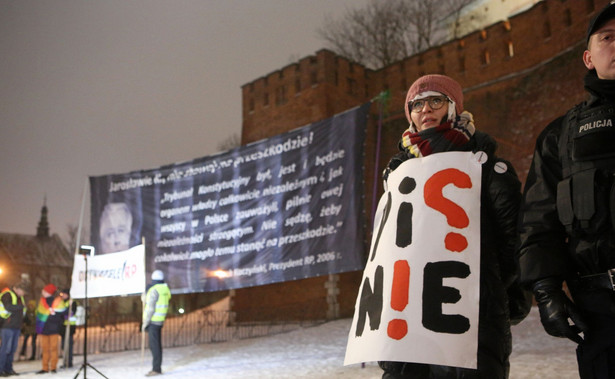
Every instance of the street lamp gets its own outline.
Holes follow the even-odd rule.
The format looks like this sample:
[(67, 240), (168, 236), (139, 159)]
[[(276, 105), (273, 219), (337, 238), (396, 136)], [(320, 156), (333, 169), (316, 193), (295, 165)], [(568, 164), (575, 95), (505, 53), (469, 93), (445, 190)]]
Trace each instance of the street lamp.
[(212, 272), (212, 275), (220, 279), (224, 279), (229, 277), (231, 276), (229, 272), (221, 269), (219, 269)]
[(83, 255), (87, 255), (94, 256), (95, 252), (95, 248), (94, 246), (86, 245), (81, 245), (80, 247), (79, 254)]

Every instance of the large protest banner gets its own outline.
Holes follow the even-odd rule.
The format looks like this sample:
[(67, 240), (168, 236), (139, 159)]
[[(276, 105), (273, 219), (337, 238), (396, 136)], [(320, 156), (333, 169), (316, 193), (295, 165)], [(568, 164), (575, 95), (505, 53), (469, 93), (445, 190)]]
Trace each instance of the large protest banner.
[(387, 188), (378, 205), (371, 247), (356, 305), (346, 351), (345, 364), (373, 361), (392, 361), (425, 363), (476, 369), (477, 360), (480, 265), (480, 213), (481, 165), (477, 156), (470, 152), (448, 152), (406, 161), (388, 176)]
[(87, 297), (91, 298), (143, 293), (145, 289), (145, 250), (143, 245), (138, 245), (125, 251), (101, 255), (86, 256), (82, 255), (75, 255), (72, 277), (71, 290), (71, 298), (80, 299), (86, 297), (86, 279), (87, 281)]
[(99, 255), (124, 250), (145, 240), (148, 271), (163, 269), (173, 292), (202, 292), (252, 286), (362, 269), (364, 260), (362, 200), (363, 162), (363, 148), (369, 103), (328, 119), (220, 154), (153, 169), (90, 178), (91, 196), (91, 241)]

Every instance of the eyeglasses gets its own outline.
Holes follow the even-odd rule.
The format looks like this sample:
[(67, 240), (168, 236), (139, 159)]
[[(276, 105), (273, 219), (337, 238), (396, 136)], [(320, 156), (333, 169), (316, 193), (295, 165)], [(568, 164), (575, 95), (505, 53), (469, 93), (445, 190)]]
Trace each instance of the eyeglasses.
[(412, 112), (417, 113), (422, 111), (427, 102), (432, 110), (437, 110), (443, 107), (448, 100), (447, 96), (431, 96), (425, 98), (409, 102), (408, 107)]

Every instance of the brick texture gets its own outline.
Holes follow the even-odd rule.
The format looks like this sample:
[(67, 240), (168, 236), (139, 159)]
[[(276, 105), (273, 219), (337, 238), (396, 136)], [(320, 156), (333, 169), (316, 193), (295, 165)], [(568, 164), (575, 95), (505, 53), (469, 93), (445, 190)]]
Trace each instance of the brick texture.
[[(606, 4), (608, 0), (545, 0), (506, 21), (499, 22), (488, 27), (374, 71), (352, 62), (327, 50), (323, 50), (242, 86), (242, 144), (274, 136), (328, 117), (369, 101), (384, 90), (391, 94), (388, 104), (373, 103), (365, 141), (364, 181), (366, 245), (370, 237), (373, 202), (381, 195), (382, 188), (380, 172), (397, 149), (397, 142), (407, 124), (402, 110), (407, 88), (421, 75), (433, 73), (446, 74), (458, 80), (464, 89), (465, 109), (474, 114), (477, 129), (490, 133), (499, 144), (499, 155), (511, 161), (523, 182), (527, 174), (535, 141), (539, 133), (548, 123), (585, 98), (582, 81), (586, 71), (582, 61), (587, 24), (591, 17)], [(327, 318), (327, 276), (239, 290), (234, 293), (233, 308), (243, 320), (264, 320), (295, 317), (304, 309), (303, 316), (310, 318)], [(360, 272), (339, 274), (338, 317), (348, 317), (352, 315), (361, 276)], [(381, 145), (376, 146), (380, 129)]]

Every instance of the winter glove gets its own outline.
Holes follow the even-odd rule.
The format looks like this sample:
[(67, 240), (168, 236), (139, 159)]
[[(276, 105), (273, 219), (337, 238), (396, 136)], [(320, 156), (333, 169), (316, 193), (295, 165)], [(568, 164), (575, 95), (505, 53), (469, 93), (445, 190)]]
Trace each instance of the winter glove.
[[(562, 289), (562, 282), (554, 278), (545, 278), (536, 282), (533, 287), (533, 291), (539, 310), (542, 325), (548, 334), (557, 337), (565, 337), (577, 343), (581, 343), (584, 339), (578, 334), (589, 329), (577, 308), (567, 296)], [(572, 324), (569, 323), (568, 318), (572, 320)]]

